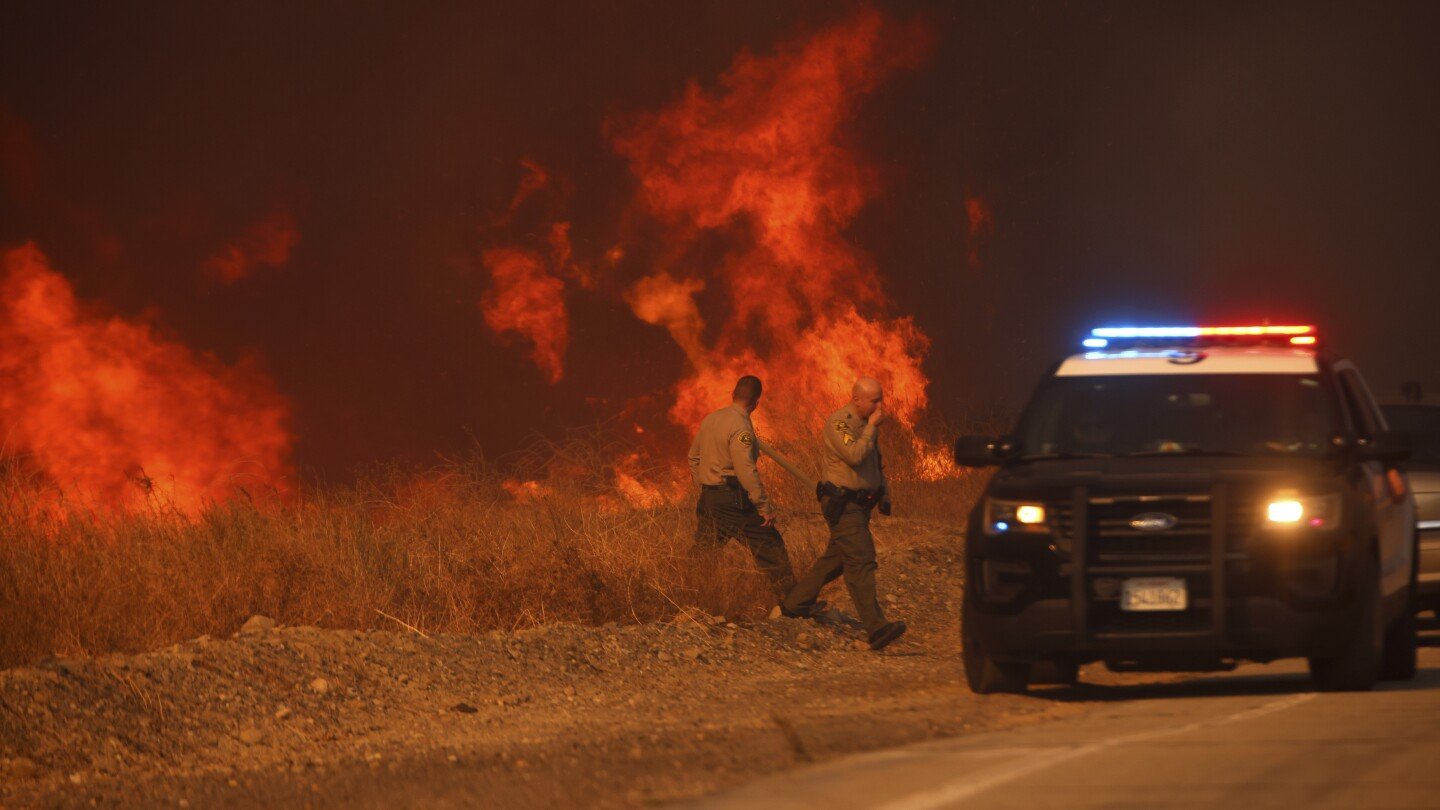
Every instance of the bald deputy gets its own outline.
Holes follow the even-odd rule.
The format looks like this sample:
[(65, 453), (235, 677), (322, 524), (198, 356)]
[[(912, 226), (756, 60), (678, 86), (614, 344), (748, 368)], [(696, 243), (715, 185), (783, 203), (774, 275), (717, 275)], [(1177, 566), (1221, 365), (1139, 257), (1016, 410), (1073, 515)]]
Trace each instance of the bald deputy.
[(794, 575), (782, 536), (775, 523), (775, 513), (763, 486), (756, 465), (758, 449), (750, 416), (758, 404), (763, 389), (758, 377), (747, 375), (739, 379), (733, 391), (731, 405), (709, 414), (702, 422), (688, 454), (692, 477), (700, 488), (695, 539), (696, 552), (707, 555), (717, 553), (730, 538), (743, 539), (759, 567), (769, 578), (779, 602), (794, 586)]
[(830, 530), (829, 544), (810, 571), (781, 604), (787, 615), (810, 615), (822, 587), (843, 574), (845, 583), (867, 633), (871, 649), (880, 650), (905, 633), (905, 622), (887, 620), (877, 600), (875, 576), (877, 566), (874, 540), (869, 528), (871, 512), (877, 507), (887, 516), (891, 510), (879, 441), (879, 428), (887, 419), (880, 382), (863, 377), (854, 384), (851, 401), (828, 417), (823, 430), (825, 441), (823, 479), (820, 486), (822, 510)]

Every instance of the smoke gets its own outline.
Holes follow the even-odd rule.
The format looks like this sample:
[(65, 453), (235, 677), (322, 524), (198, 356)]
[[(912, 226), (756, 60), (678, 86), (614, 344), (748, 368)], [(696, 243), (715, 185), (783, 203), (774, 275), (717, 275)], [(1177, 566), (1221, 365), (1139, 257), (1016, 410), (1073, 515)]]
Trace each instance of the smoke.
[(294, 216), (284, 208), (274, 210), (253, 224), (203, 264), (206, 273), (227, 285), (248, 278), (261, 269), (281, 270), (289, 261), (292, 251), (300, 241), (300, 231)]

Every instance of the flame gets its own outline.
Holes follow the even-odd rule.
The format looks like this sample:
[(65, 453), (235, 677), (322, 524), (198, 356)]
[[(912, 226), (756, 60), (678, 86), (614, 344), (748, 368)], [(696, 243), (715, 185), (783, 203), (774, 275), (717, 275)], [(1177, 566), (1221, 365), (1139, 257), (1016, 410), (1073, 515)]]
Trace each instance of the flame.
[(490, 273), (493, 285), (482, 300), (482, 311), (487, 324), (497, 333), (516, 332), (534, 344), (532, 358), (553, 384), (563, 377), (563, 357), (569, 341), (568, 315), (563, 298), (565, 282), (551, 273), (543, 257), (531, 251), (512, 248), (498, 248), (485, 251), (481, 260)]
[(678, 280), (664, 273), (642, 279), (628, 291), (627, 300), (637, 317), (648, 323), (665, 327), (693, 365), (702, 366), (708, 362), (707, 353), (702, 340), (705, 323), (692, 296), (704, 288), (704, 283), (696, 279)]
[[(772, 56), (740, 55), (711, 92), (692, 82), (677, 101), (660, 111), (608, 123), (612, 143), (638, 177), (638, 204), (665, 227), (671, 260), (630, 288), (626, 299), (639, 319), (665, 327), (689, 360), (689, 374), (677, 385), (670, 419), (688, 427), (726, 400), (737, 376), (750, 372), (764, 378), (772, 407), (766, 423), (784, 436), (814, 433), (814, 419), (844, 401), (856, 376), (874, 376), (885, 385), (890, 408), (907, 422), (926, 407), (928, 382), (920, 366), (929, 342), (909, 318), (891, 318), (874, 262), (846, 240), (844, 230), (878, 189), (874, 174), (845, 143), (845, 126), (862, 98), (893, 72), (914, 65), (929, 43), (923, 28), (895, 23), (877, 11), (865, 10), (802, 41), (783, 46)], [(728, 314), (711, 344), (703, 341), (705, 325), (693, 296), (710, 285), (724, 292)], [(709, 268), (697, 270), (686, 248), (704, 234), (729, 235), (730, 251)], [(780, 410), (798, 415), (793, 421), (774, 417)]]
[(674, 475), (666, 476), (653, 474), (660, 471), (646, 469), (646, 457), (638, 452), (632, 452), (623, 456), (613, 469), (616, 490), (626, 505), (635, 508), (653, 508), (680, 501), (689, 495), (683, 476)]
[(57, 485), (84, 501), (121, 509), (151, 500), (190, 514), (256, 483), (282, 489), (292, 438), (287, 429), (288, 407), (270, 381), (245, 362), (231, 368), (160, 336), (149, 325), (87, 313), (68, 281), (49, 267), (47, 258), (32, 244), (0, 254), (0, 417), (7, 453), (17, 453)]
[(296, 220), (287, 210), (277, 209), (249, 227), (243, 233), (204, 263), (203, 267), (208, 274), (227, 284), (236, 282), (251, 276), (260, 268), (281, 269), (288, 263), (292, 251), (299, 242), (300, 234)]
[(914, 444), (915, 453), (914, 472), (918, 479), (924, 481), (935, 481), (958, 477), (966, 472), (955, 463), (952, 448), (934, 445), (918, 440)]
[(527, 480), (523, 481), (512, 479), (503, 480), (501, 485), (504, 490), (517, 500), (523, 503), (528, 503), (552, 494), (554, 490), (548, 485), (535, 480)]

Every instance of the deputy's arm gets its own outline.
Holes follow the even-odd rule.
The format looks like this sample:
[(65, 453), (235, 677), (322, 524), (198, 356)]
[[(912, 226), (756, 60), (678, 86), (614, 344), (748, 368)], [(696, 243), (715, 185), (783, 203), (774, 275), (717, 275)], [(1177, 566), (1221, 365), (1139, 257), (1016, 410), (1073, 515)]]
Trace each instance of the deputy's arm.
[(692, 478), (692, 482), (698, 485), (700, 482), (700, 435), (698, 431), (689, 451), (688, 458)]
[(828, 443), (846, 463), (853, 467), (858, 466), (864, 458), (874, 447), (877, 428), (872, 424), (868, 424), (857, 434), (841, 420), (836, 419), (827, 422), (824, 433)]
[(762, 515), (771, 515), (773, 510), (760, 479), (752, 451), (754, 437), (748, 430), (740, 429), (731, 434), (729, 447), (732, 465), (737, 478), (748, 494), (751, 501)]
[(892, 514), (893, 507), (892, 497), (885, 471), (884, 459), (877, 446), (879, 476), (880, 486), (885, 492), (879, 505), (879, 510), (881, 514), (888, 517)]

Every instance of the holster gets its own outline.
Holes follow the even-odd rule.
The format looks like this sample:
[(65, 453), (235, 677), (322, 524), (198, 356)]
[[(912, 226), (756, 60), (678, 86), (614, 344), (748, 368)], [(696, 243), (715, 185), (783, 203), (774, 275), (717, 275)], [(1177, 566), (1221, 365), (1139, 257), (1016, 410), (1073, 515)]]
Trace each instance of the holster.
[(727, 477), (723, 479), (724, 483), (731, 491), (735, 499), (735, 505), (738, 510), (743, 511), (755, 508), (748, 492), (736, 477)]
[(883, 500), (886, 488), (882, 486), (875, 490), (856, 490), (839, 486), (827, 481), (822, 481), (817, 485), (816, 494), (822, 508), (822, 514), (829, 525), (835, 525), (842, 515), (847, 504), (852, 503), (867, 509), (872, 508)]
[(829, 482), (822, 481), (817, 486), (817, 498), (820, 503), (823, 517), (828, 525), (833, 526), (837, 524), (844, 511), (848, 501), (844, 489)]

